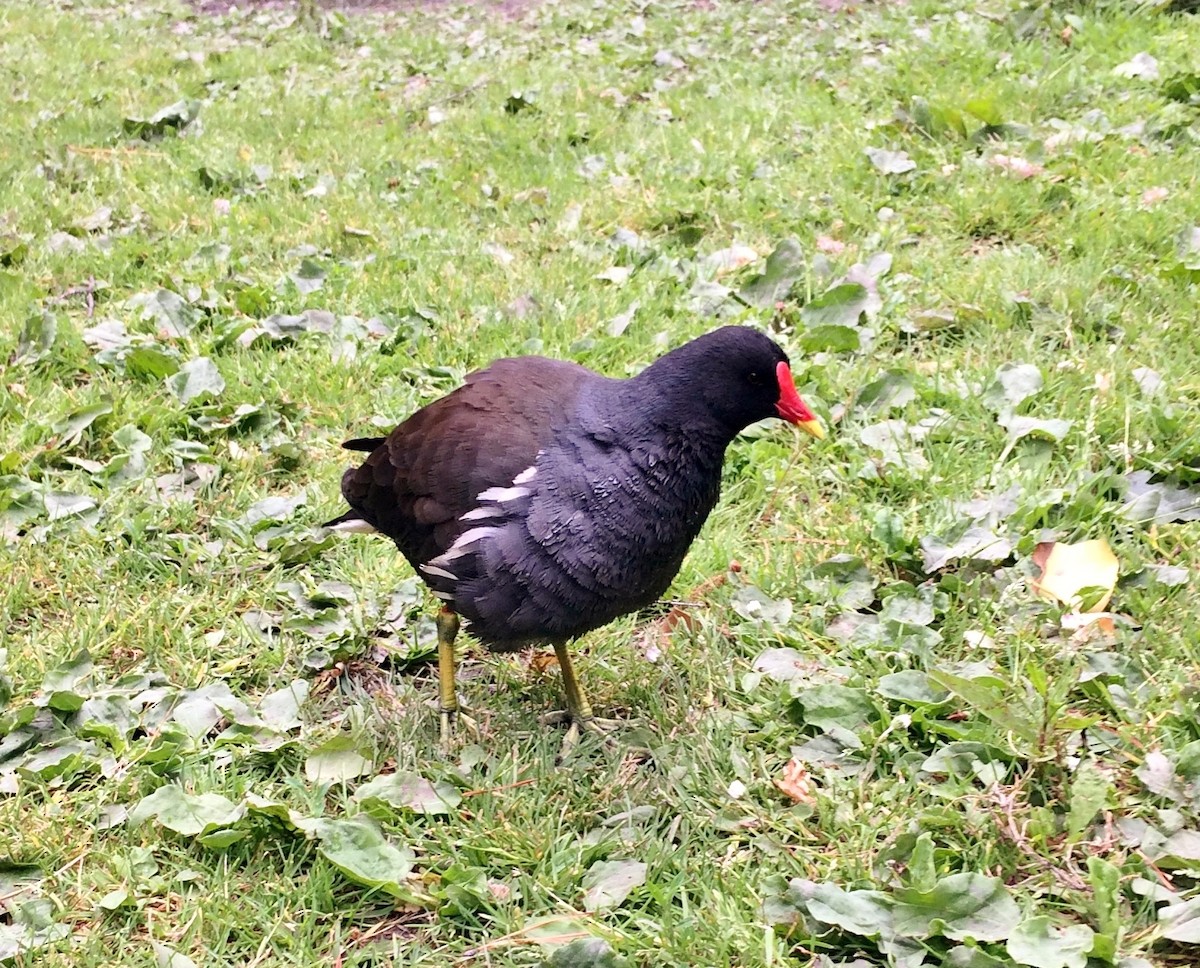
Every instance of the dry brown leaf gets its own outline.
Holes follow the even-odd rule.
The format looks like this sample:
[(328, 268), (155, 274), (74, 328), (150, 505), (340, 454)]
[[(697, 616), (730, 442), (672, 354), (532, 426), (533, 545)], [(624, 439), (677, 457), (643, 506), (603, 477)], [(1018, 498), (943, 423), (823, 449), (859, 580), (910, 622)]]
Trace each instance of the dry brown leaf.
[(785, 765), (779, 776), (773, 780), (775, 786), (796, 803), (812, 806), (816, 805), (815, 785), (802, 764), (796, 759), (792, 758)]
[[(1119, 563), (1107, 542), (1102, 539), (1094, 539), (1074, 544), (1044, 542), (1037, 546), (1032, 557), (1033, 563), (1042, 569), (1042, 575), (1031, 583), (1038, 595), (1059, 601), (1078, 611), (1097, 612), (1104, 611), (1110, 599), (1118, 577)], [(1088, 588), (1101, 588), (1106, 590), (1100, 599), (1089, 603), (1087, 608), (1082, 608), (1081, 591)]]

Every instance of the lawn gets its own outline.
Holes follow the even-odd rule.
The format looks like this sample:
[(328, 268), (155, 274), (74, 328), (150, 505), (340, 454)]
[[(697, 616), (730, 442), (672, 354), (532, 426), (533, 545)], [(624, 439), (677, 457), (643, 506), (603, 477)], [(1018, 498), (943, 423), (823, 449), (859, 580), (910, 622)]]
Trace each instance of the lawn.
[[(0, 128), (0, 960), (23, 966), (616, 965), (1161, 968), (1200, 960), (1200, 540), (1200, 18), (1155, 4), (970, 2), (403, 4), (304, 16), (286, 5), (7, 0), (0, 8), (5, 103)], [(342, 439), (380, 433), (498, 356), (543, 352), (624, 377), (685, 340), (730, 321), (766, 328), (789, 350), (800, 390), (830, 430), (817, 442), (776, 421), (752, 427), (728, 451), (723, 495), (662, 609), (616, 622), (576, 643), (577, 666), (598, 713), (632, 720), (613, 751), (589, 740), (557, 767), (561, 730), (537, 725), (561, 700), (556, 666), (543, 652), (493, 657), (465, 642), (459, 689), (480, 727), (447, 756), (438, 749), (433, 603), (388, 541), (332, 534), (318, 525), (341, 511)]]

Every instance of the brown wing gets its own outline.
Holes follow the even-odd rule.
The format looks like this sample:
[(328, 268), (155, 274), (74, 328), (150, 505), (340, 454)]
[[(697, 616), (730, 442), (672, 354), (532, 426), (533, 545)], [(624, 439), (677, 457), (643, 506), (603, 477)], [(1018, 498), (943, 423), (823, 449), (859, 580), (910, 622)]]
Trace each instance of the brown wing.
[(471, 523), (458, 520), (476, 506), (476, 497), (487, 488), (509, 486), (517, 476), (532, 466), (571, 409), (582, 385), (597, 375), (575, 364), (535, 356), (501, 360), (468, 376), (465, 385), (413, 414), (391, 432), (360, 467), (346, 470), (341, 491), (355, 513), (392, 539), (414, 568), (444, 552)]

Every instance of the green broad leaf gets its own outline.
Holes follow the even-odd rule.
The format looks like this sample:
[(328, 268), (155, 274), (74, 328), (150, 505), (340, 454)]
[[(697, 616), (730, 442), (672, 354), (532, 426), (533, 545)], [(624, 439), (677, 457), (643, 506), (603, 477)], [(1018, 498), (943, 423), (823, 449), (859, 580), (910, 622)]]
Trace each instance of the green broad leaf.
[(57, 335), (57, 318), (50, 312), (43, 310), (29, 315), (18, 337), (16, 349), (9, 362), (13, 365), (29, 366), (47, 358), (52, 351)]
[(582, 938), (592, 937), (588, 926), (582, 919), (563, 915), (553, 915), (535, 920), (516, 934), (520, 939), (534, 942), (544, 951), (554, 952)]
[(358, 740), (349, 734), (341, 733), (323, 743), (311, 751), (305, 762), (305, 774), (310, 783), (336, 783), (354, 779), (369, 772), (372, 767), (372, 759), (366, 755)]
[(96, 748), (93, 743), (72, 738), (68, 738), (34, 749), (15, 765), (18, 772), (24, 776), (45, 781), (71, 776), (96, 764), (98, 760)]
[(160, 109), (149, 116), (129, 115), (123, 121), (124, 132), (147, 141), (162, 137), (169, 133), (177, 133), (194, 121), (199, 114), (200, 102), (196, 100), (182, 99)]
[(1012, 968), (1014, 963), (1009, 959), (994, 956), (977, 947), (965, 945), (961, 945), (952, 949), (943, 962), (943, 968)]
[(799, 334), (798, 341), (802, 350), (811, 353), (823, 352), (840, 353), (850, 353), (859, 351), (862, 347), (862, 339), (860, 331), (852, 326), (842, 325), (819, 325), (808, 328)]
[(225, 389), (226, 383), (215, 363), (207, 357), (199, 357), (184, 364), (173, 374), (166, 379), (166, 383), (171, 392), (185, 405), (199, 398), (219, 396)]
[(934, 841), (930, 833), (926, 830), (917, 839), (906, 865), (906, 876), (907, 886), (913, 890), (924, 893), (933, 891), (938, 883)]
[(812, 660), (793, 648), (785, 647), (765, 650), (753, 662), (753, 671), (763, 673), (775, 682), (787, 682), (806, 679), (812, 667)]
[(737, 293), (742, 301), (759, 308), (771, 308), (777, 303), (786, 299), (793, 286), (804, 274), (806, 270), (802, 248), (796, 239), (786, 239), (779, 243), (775, 249), (767, 258), (762, 273), (755, 276)]
[(800, 583), (812, 601), (823, 603), (843, 611), (852, 611), (868, 607), (874, 600), (877, 581), (861, 558), (846, 554), (839, 554), (814, 566), (806, 579)]
[(289, 278), (301, 295), (308, 295), (318, 291), (323, 288), (327, 273), (323, 266), (315, 260), (310, 258), (304, 258), (296, 271), (289, 274)]
[(316, 820), (289, 807), (284, 803), (267, 799), (255, 794), (246, 794), (243, 801), (248, 813), (277, 820), (290, 829), (296, 831), (307, 831)]
[(108, 911), (114, 911), (126, 906), (132, 906), (136, 905), (136, 900), (127, 889), (117, 888), (105, 894), (97, 903), (98, 908)]
[(130, 308), (139, 310), (141, 319), (152, 323), (156, 332), (160, 337), (168, 339), (180, 339), (190, 334), (199, 320), (199, 312), (176, 292), (166, 289), (159, 289), (153, 292), (140, 293), (130, 298), (126, 303)]
[(311, 831), (319, 841), (318, 852), (354, 883), (380, 890), (396, 898), (411, 899), (414, 893), (406, 884), (414, 866), (415, 856), (408, 847), (398, 847), (386, 839), (378, 827), (366, 817), (360, 816), (340, 820), (318, 819), (311, 824)]
[(1088, 857), (1088, 883), (1093, 893), (1092, 909), (1099, 934), (1115, 940), (1119, 938), (1122, 928), (1122, 921), (1120, 905), (1120, 868), (1108, 861), (1095, 855)]
[[(43, 678), (42, 691), (52, 700), (48, 703), (53, 708), (61, 708), (78, 709), (92, 688), (93, 663), (88, 649), (81, 649), (78, 653), (53, 669)], [(72, 697), (66, 705), (54, 706), (53, 699), (59, 694)]]
[(901, 702), (914, 707), (921, 707), (941, 705), (949, 698), (950, 692), (933, 681), (927, 674), (913, 669), (883, 676), (878, 682), (878, 693), (885, 698)]
[(290, 684), (263, 697), (259, 705), (259, 715), (264, 723), (272, 729), (282, 732), (286, 732), (301, 726), (302, 722), (299, 713), (308, 696), (310, 687), (308, 680), (297, 679)]
[(197, 841), (208, 848), (220, 850), (248, 837), (250, 832), (244, 829), (233, 828), (217, 829), (207, 834), (201, 834), (196, 837)]
[(1035, 968), (1086, 968), (1088, 952), (1092, 949), (1094, 933), (1087, 925), (1059, 925), (1048, 916), (1037, 916), (1021, 922), (1007, 939), (1006, 950), (1017, 963)]
[(575, 938), (576, 939), (554, 951), (550, 957), (542, 962), (542, 968), (627, 968), (630, 964), (630, 960), (618, 954), (606, 940), (596, 937)]
[[(867, 287), (857, 282), (845, 282), (824, 292), (806, 304), (801, 311), (801, 317), (808, 328), (806, 335), (811, 336), (814, 331), (828, 327), (832, 329), (848, 329), (858, 325), (870, 302), (870, 294)], [(857, 342), (857, 331), (854, 336)]]
[(991, 562), (1000, 561), (1012, 554), (1013, 542), (989, 528), (973, 525), (952, 540), (948, 541), (936, 535), (923, 536), (919, 542), (922, 553), (922, 567), (926, 574), (932, 574), (957, 561), (978, 561)]
[(130, 377), (157, 380), (162, 380), (178, 372), (180, 365), (178, 358), (157, 345), (157, 344), (136, 346), (125, 357), (125, 371)]
[(833, 884), (819, 884), (814, 886), (806, 905), (809, 914), (818, 921), (867, 938), (876, 938), (882, 934), (889, 937), (895, 934), (892, 913), (893, 901), (889, 896), (881, 892), (866, 890), (846, 891)]
[(1092, 760), (1083, 760), (1071, 780), (1067, 828), (1070, 842), (1078, 842), (1099, 812), (1107, 806), (1113, 791), (1112, 783), (1106, 773)]
[(931, 891), (899, 890), (894, 895), (893, 923), (897, 934), (920, 939), (940, 935), (952, 940), (999, 941), (1008, 938), (1019, 922), (1021, 912), (1002, 880), (967, 871), (941, 879)]
[(167, 945), (153, 940), (151, 944), (155, 959), (155, 968), (197, 968), (196, 963), (190, 958)]
[(988, 126), (995, 127), (1004, 123), (1004, 118), (994, 98), (989, 95), (969, 99), (963, 106), (965, 111), (977, 118)]
[(245, 813), (245, 807), (215, 793), (189, 794), (176, 784), (167, 784), (141, 800), (129, 813), (129, 824), (136, 825), (153, 818), (161, 825), (184, 836), (197, 836), (230, 826), (242, 818)]
[(889, 370), (881, 377), (864, 386), (855, 400), (854, 408), (856, 412), (869, 413), (881, 413), (905, 407), (916, 399), (916, 391), (908, 374), (900, 370)]
[(1162, 938), (1168, 940), (1188, 944), (1200, 944), (1200, 896), (1186, 901), (1170, 904), (1159, 909), (1158, 916)]
[(1029, 436), (1058, 442), (1062, 440), (1070, 430), (1073, 421), (1062, 419), (1037, 419), (1029, 417), (1013, 415), (999, 418), (998, 423), (1007, 429), (1010, 441), (1016, 441)]
[(60, 491), (49, 491), (42, 494), (42, 500), (48, 520), (52, 522), (83, 515), (97, 508), (97, 502), (88, 496)]
[(793, 603), (787, 599), (773, 599), (755, 586), (746, 585), (739, 588), (734, 594), (731, 604), (734, 611), (745, 620), (776, 626), (786, 625), (790, 620), (793, 613)]
[(585, 910), (589, 912), (608, 910), (620, 906), (632, 891), (645, 883), (648, 868), (646, 863), (625, 859), (620, 860), (598, 861), (592, 865), (584, 876), (582, 884), (584, 889), (583, 904)]
[(368, 806), (372, 803), (380, 803), (392, 808), (408, 810), (427, 815), (449, 814), (462, 802), (461, 794), (450, 784), (440, 781), (434, 784), (414, 773), (400, 772), (376, 777), (358, 788), (352, 798)]
[(855, 731), (876, 717), (876, 710), (863, 689), (833, 684), (824, 684), (797, 691), (794, 700), (802, 708), (804, 722), (819, 729), (828, 731), (837, 728)]
[(980, 399), (987, 408), (999, 413), (1012, 411), (1025, 400), (1039, 392), (1045, 384), (1040, 369), (1032, 364), (1004, 363), (996, 371), (992, 381), (984, 390)]
[(930, 679), (936, 684), (951, 691), (973, 710), (989, 719), (997, 725), (1030, 743), (1037, 743), (1040, 733), (1040, 724), (1012, 702), (1010, 696), (999, 686), (938, 671), (929, 672)]
[(880, 172), (886, 175), (892, 175), (903, 174), (914, 170), (917, 166), (916, 162), (910, 158), (906, 151), (893, 151), (881, 148), (870, 147), (864, 150), (872, 165)]

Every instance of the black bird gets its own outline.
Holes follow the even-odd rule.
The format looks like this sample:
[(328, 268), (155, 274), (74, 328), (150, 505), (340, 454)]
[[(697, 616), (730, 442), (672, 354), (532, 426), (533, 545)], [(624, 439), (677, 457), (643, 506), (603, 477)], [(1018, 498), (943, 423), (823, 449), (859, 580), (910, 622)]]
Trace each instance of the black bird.
[(820, 439), (824, 430), (795, 390), (786, 353), (766, 335), (747, 327), (729, 325), (682, 345), (629, 379), (610, 379), (573, 363), (532, 356), (502, 359), (467, 376), (465, 385), (411, 415), (385, 438), (350, 439), (342, 447), (370, 453), (363, 465), (345, 471), (340, 488), (351, 509), (328, 525), (347, 531), (376, 530), (388, 536), (444, 605), (438, 617), (441, 736), (448, 745), (458, 711), (453, 644), (462, 616), (470, 632), (495, 652), (515, 651), (532, 644), (552, 644), (561, 667), (567, 708), (546, 721), (571, 721), (563, 752), (578, 740), (581, 730), (601, 731), (612, 724), (595, 718), (574, 671), (566, 645), (571, 639), (654, 602), (665, 592), (719, 496), (723, 457), (729, 443), (750, 423), (776, 415)]

